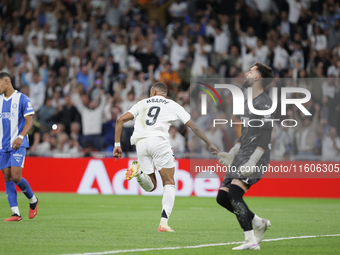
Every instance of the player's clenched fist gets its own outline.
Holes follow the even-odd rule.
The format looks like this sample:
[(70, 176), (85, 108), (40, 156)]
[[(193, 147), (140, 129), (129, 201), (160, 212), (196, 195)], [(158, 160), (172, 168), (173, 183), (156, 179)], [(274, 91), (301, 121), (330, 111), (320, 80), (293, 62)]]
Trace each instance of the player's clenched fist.
[(220, 152), (219, 151), (216, 146), (215, 146), (212, 144), (208, 146), (208, 148), (212, 155), (216, 155)]
[(116, 161), (119, 156), (119, 159), (122, 155), (122, 150), (120, 144), (121, 143), (115, 143), (115, 146), (113, 151), (113, 155), (116, 159)]
[(23, 140), (21, 138), (17, 138), (13, 143), (11, 147), (12, 147), (13, 150), (18, 150), (21, 146)]

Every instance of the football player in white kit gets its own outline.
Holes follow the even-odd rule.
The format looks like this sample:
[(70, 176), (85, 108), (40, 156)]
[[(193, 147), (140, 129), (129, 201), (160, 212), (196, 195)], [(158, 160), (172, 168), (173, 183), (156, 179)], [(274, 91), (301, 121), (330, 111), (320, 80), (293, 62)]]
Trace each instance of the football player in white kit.
[(218, 150), (207, 138), (203, 132), (197, 125), (190, 121), (190, 116), (182, 106), (172, 100), (166, 98), (168, 90), (167, 86), (163, 83), (157, 82), (152, 87), (150, 91), (150, 98), (142, 100), (137, 103), (128, 111), (119, 117), (116, 122), (115, 139), (115, 146), (113, 152), (114, 157), (121, 157), (122, 151), (120, 144), (120, 140), (123, 123), (135, 119), (134, 132), (131, 138), (131, 143), (136, 145), (138, 160), (133, 162), (131, 168), (126, 171), (126, 178), (129, 180), (136, 177), (139, 184), (145, 191), (150, 192), (156, 188), (156, 184), (155, 168), (158, 170), (162, 179), (164, 190), (162, 202), (162, 208), (161, 221), (158, 230), (160, 232), (175, 232), (168, 225), (168, 221), (174, 204), (175, 196), (175, 183), (174, 179), (175, 165), (175, 161), (169, 140), (169, 135), (168, 131), (172, 121), (180, 120), (187, 126), (201, 139), (206, 143), (208, 148), (213, 155), (217, 154)]

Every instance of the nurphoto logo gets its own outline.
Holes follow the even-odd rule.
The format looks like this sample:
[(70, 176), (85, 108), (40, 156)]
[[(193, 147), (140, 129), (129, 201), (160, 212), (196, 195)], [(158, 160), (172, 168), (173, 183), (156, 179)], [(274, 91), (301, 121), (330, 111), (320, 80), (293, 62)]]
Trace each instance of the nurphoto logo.
[[(273, 127), (275, 121), (280, 121), (279, 119), (273, 119), (269, 117), (276, 111), (278, 104), (278, 87), (272, 87), (272, 105), (265, 105), (267, 109), (263, 110), (255, 109), (253, 105), (253, 100), (247, 100), (247, 105), (251, 113), (257, 115), (265, 117), (261, 120), (257, 119), (252, 120), (247, 118), (241, 117), (241, 122), (233, 122), (232, 120), (222, 119), (213, 119), (214, 128), (217, 125), (224, 125), (228, 123), (232, 126), (235, 124), (240, 124), (244, 126), (257, 127), (262, 127), (265, 122), (271, 122)], [(287, 105), (295, 105), (304, 115), (308, 116), (312, 115), (303, 104), (308, 102), (311, 98), (311, 92), (304, 88), (292, 87), (283, 87), (281, 90), (281, 115), (286, 116)], [(198, 84), (205, 86), (215, 93), (222, 107), (222, 102), (220, 97), (215, 89), (228, 89), (233, 99), (232, 110), (233, 115), (244, 115), (245, 113), (244, 106), (245, 98), (242, 90), (238, 86), (230, 84), (215, 84), (214, 87), (202, 82), (195, 82)], [(201, 95), (201, 115), (207, 115), (207, 95), (208, 94), (212, 99), (217, 107), (217, 104), (215, 99), (211, 92), (206, 89), (198, 88), (206, 93)], [(292, 119), (285, 119), (281, 121), (281, 125), (285, 127), (294, 127), (298, 124), (296, 120)], [(290, 98), (286, 96), (292, 93), (305, 95), (301, 98)], [(253, 89), (250, 86), (247, 90), (247, 98), (252, 98)], [(259, 122), (256, 126), (254, 122)]]

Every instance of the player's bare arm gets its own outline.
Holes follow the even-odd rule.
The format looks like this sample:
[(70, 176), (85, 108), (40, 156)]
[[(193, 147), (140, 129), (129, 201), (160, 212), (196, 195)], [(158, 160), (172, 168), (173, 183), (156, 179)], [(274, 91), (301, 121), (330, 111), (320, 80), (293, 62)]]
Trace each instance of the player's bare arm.
[(197, 136), (207, 144), (208, 148), (211, 153), (211, 154), (215, 155), (219, 152), (217, 148), (210, 142), (202, 130), (193, 122), (192, 122), (189, 120), (186, 124), (194, 133)]
[(113, 152), (113, 156), (117, 158), (122, 156), (122, 150), (120, 144), (120, 139), (123, 126), (124, 123), (134, 119), (134, 115), (129, 112), (126, 112), (118, 118), (116, 122), (115, 135), (115, 146)]
[(12, 149), (14, 150), (18, 150), (22, 144), (23, 138), (24, 137), (28, 134), (29, 130), (33, 127), (33, 115), (28, 115), (26, 116), (25, 117), (26, 123), (23, 129), (23, 130), (18, 137), (18, 138), (15, 139), (12, 145)]

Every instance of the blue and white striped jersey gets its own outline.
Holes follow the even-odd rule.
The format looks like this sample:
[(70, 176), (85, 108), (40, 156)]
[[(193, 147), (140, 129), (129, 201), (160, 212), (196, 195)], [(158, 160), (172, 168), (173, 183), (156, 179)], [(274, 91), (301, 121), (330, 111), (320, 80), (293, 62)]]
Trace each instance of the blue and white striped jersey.
[[(25, 95), (15, 90), (15, 91), (9, 98), (5, 98), (4, 94), (0, 95), (0, 150), (7, 151), (12, 150), (11, 146), (14, 141), (22, 131), (26, 123), (25, 116), (34, 114), (34, 110), (28, 97)], [(21, 146), (26, 148), (29, 147), (28, 139), (26, 134), (23, 140)]]

